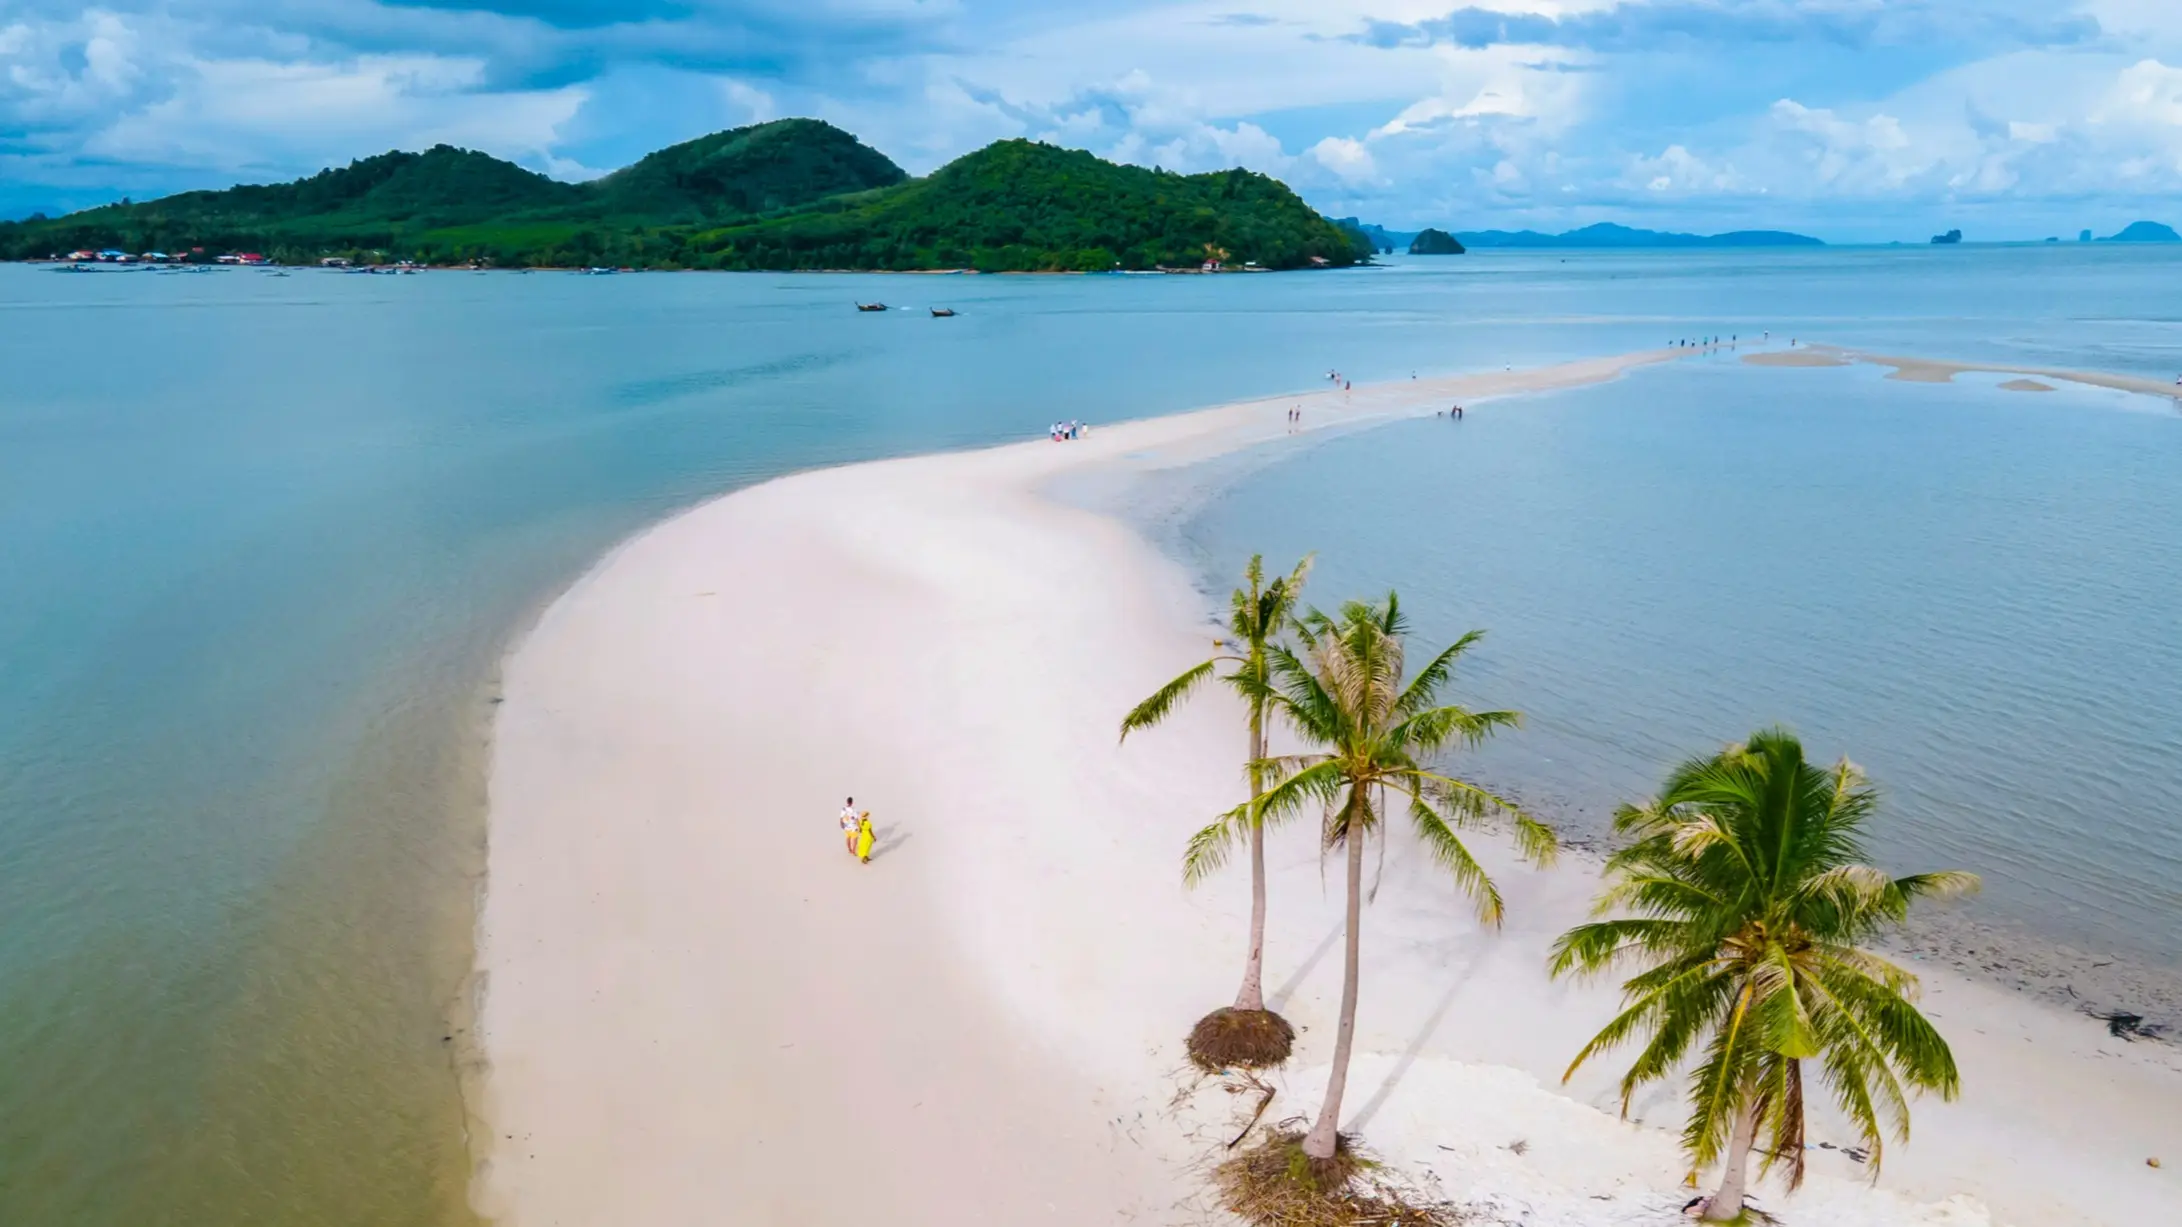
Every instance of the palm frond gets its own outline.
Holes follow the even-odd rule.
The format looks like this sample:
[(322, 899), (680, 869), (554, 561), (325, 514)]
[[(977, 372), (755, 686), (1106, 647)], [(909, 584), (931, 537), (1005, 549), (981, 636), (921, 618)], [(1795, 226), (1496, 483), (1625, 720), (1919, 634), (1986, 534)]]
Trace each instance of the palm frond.
[(1488, 873), (1477, 862), (1456, 833), (1439, 813), (1417, 793), (1412, 793), (1409, 808), (1410, 816), (1420, 841), (1436, 863), (1449, 872), (1464, 895), (1471, 900), (1482, 923), (1497, 928), (1503, 923), (1504, 901)]
[(1248, 830), (1253, 818), (1253, 803), (1246, 802), (1216, 817), (1213, 822), (1193, 834), (1187, 844), (1183, 864), (1185, 885), (1195, 886), (1222, 867), (1240, 836)]
[(1783, 1058), (1770, 1061), (1766, 1087), (1767, 1120), (1770, 1135), (1760, 1175), (1778, 1166), (1785, 1167), (1790, 1192), (1800, 1189), (1806, 1173), (1806, 1119), (1801, 1060)]
[(1609, 1047), (1645, 1038), (1623, 1081), (1624, 1100), (1645, 1082), (1672, 1076), (1701, 1041), (1704, 1054), (1689, 1071), (1690, 1110), (1682, 1141), (1696, 1164), (1712, 1162), (1741, 1112), (1754, 1112), (1768, 1144), (1767, 1164), (1785, 1165), (1791, 1185), (1800, 1180), (1807, 1077), (1814, 1071), (1869, 1144), (1875, 1170), (1886, 1138), (1907, 1138), (1910, 1096), (1922, 1092), (1955, 1095), (1960, 1079), (1944, 1040), (1915, 1006), (1916, 977), (1862, 945), (1868, 938), (1904, 920), (1913, 901), (1974, 890), (1973, 876), (1948, 872), (1891, 877), (1870, 865), (1864, 842), (1879, 796), (1859, 768), (1845, 759), (1829, 767), (1810, 762), (1792, 733), (1773, 727), (1716, 753), (1677, 765), (1654, 798), (1618, 809), (1614, 828), (1629, 841), (1609, 857), (1595, 920), (1572, 928), (1555, 943), (1550, 965), (1555, 976), (1625, 969), (1622, 1012), (1578, 1057), (1578, 1064)]
[(1121, 723), (1120, 736), (1124, 741), (1130, 732), (1151, 727), (1163, 721), (1182, 700), (1214, 673), (1218, 660), (1217, 656), (1192, 667), (1162, 686), (1127, 714)]
[(1396, 704), (1396, 710), (1404, 714), (1418, 713), (1432, 705), (1438, 693), (1452, 678), (1454, 664), (1461, 655), (1484, 637), (1485, 631), (1473, 630), (1464, 634), (1437, 655), (1413, 676)]
[(1269, 826), (1293, 816), (1306, 804), (1315, 801), (1323, 805), (1332, 804), (1347, 784), (1338, 761), (1322, 757), (1297, 760), (1263, 760), (1277, 764), (1299, 762), (1295, 770), (1287, 772), (1258, 799), (1258, 821)]
[(1895, 890), (1907, 901), (1921, 898), (1954, 899), (1978, 893), (1983, 886), (1979, 874), (1963, 871), (1940, 871), (1895, 878), (1894, 883)]
[(1412, 773), (1457, 826), (1471, 826), (1491, 815), (1506, 819), (1520, 857), (1539, 867), (1549, 867), (1557, 861), (1559, 846), (1558, 836), (1551, 826), (1533, 817), (1519, 804), (1470, 782), (1444, 773), (1419, 770)]
[(1485, 741), (1497, 731), (1521, 726), (1521, 713), (1510, 711), (1472, 712), (1458, 706), (1446, 705), (1417, 711), (1391, 729), (1387, 735), (1389, 741), (1398, 745), (1413, 746), (1424, 753), (1436, 752), (1453, 741), (1473, 747)]
[(1749, 1014), (1753, 996), (1746, 985), (1713, 1035), (1705, 1060), (1692, 1072), (1691, 1115), (1684, 1128), (1683, 1144), (1696, 1166), (1707, 1166), (1717, 1160), (1733, 1124), (1734, 1115), (1746, 1106), (1751, 1059), (1757, 1046), (1752, 1042)]

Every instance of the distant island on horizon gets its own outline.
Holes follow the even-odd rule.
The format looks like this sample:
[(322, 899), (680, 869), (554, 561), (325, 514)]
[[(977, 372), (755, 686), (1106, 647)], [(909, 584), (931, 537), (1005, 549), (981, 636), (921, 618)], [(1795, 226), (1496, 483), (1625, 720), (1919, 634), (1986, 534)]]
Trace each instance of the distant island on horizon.
[(1604, 221), (1558, 234), (1530, 230), (1450, 230), (1430, 227), (1417, 231), (1398, 231), (1350, 217), (1337, 219), (1337, 223), (1368, 240), (1383, 254), (1408, 248), (1426, 234), (1448, 235), (1461, 248), (1619, 249), (1642, 248), (1805, 247), (1825, 245), (1823, 239), (1777, 230), (1746, 230), (1710, 235), (1641, 229)]
[(2165, 224), (2147, 220), (2140, 220), (2130, 224), (2115, 234), (2101, 238), (2099, 242), (2126, 243), (2167, 243), (2182, 242), (2182, 236), (2173, 228)]
[(1774, 230), (1742, 230), (1710, 235), (1660, 231), (1630, 227), (1608, 222), (1602, 222), (1557, 234), (1546, 234), (1531, 230), (1456, 231), (1454, 236), (1471, 248), (1709, 248), (1732, 247), (1814, 247), (1827, 245), (1820, 238)]

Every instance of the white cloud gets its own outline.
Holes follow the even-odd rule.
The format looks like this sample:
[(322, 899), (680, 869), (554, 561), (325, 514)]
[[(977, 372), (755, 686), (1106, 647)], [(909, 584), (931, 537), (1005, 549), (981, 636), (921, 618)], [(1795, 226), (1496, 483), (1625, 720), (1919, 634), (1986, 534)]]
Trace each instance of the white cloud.
[(1659, 155), (1650, 157), (1640, 155), (1632, 159), (1623, 178), (1626, 183), (1642, 185), (1644, 190), (1652, 193), (1723, 194), (1743, 191), (1747, 187), (1731, 166), (1711, 164), (1695, 155), (1681, 144), (1667, 146)]
[[(1636, 34), (1609, 21), (1520, 27), (1565, 46), (1502, 46), (1469, 7), (1562, 18), (1616, 8), (1614, 0), (1133, 0), (1125, 5), (1062, 6), (1006, 0), (692, 0), (683, 6), (594, 4), (582, 21), (372, 0), (98, 0), (100, 8), (68, 9), (65, 0), (0, 0), (0, 179), (0, 211), (24, 199), (16, 183), (105, 181), (116, 190), (290, 176), (380, 150), (449, 140), (577, 179), (707, 128), (802, 113), (835, 121), (918, 173), (995, 139), (1022, 135), (1188, 172), (1240, 165), (1285, 177), (1319, 207), (1402, 225), (1578, 224), (1607, 218), (1691, 228), (1709, 214), (1742, 224), (1840, 226), (1859, 216), (1919, 215), (1970, 204), (2031, 212), (2099, 198), (2155, 199), (2182, 186), (2182, 4), (2169, 0), (1926, 0), (1776, 0), (1765, 6), (1652, 5)], [(1851, 29), (1859, 12), (1919, 31), (1970, 30), (1976, 46), (1917, 45), (1915, 55), (1860, 56), (1839, 46), (1782, 42), (1796, 30)]]
[(776, 101), (770, 93), (746, 81), (734, 79), (724, 79), (719, 82), (720, 93), (729, 106), (744, 113), (743, 123), (761, 123), (779, 117), (781, 113)]
[(2172, 67), (2147, 58), (2131, 65), (2117, 75), (2110, 90), (2090, 115), (2092, 122), (2182, 134), (2182, 68)]
[(1370, 151), (1361, 141), (1342, 137), (1325, 137), (1310, 149), (1310, 154), (1317, 162), (1345, 180), (1356, 182), (1369, 181), (1377, 177), (1377, 167)]
[(553, 150), (557, 129), (574, 115), (586, 96), (580, 85), (545, 91), (497, 92), (481, 89), (482, 63), (425, 56), (368, 56), (342, 62), (275, 63), (257, 60), (193, 60), (175, 65), (168, 96), (97, 131), (85, 141), (85, 151), (100, 157), (137, 163), (179, 156), (207, 166), (235, 169), (294, 160), (339, 163), (361, 152), (444, 143), (491, 150), (503, 156), (540, 161)]
[(1770, 129), (1754, 132), (1736, 154), (1739, 161), (1762, 166), (1778, 189), (1808, 198), (1923, 200), (1934, 204), (1975, 200), (1996, 204), (2182, 191), (2182, 71), (2154, 59), (2121, 60), (2109, 55), (2017, 53), (1936, 75), (1892, 97), (1853, 111), (1808, 106), (1788, 98), (1771, 107)]

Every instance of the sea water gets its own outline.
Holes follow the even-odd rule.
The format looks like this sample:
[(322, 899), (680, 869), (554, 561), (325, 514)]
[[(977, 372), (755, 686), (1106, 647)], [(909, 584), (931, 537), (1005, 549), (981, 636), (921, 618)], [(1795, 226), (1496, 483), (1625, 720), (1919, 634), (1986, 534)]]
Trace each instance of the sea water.
[[(432, 273), (400, 277), (0, 269), (0, 1223), (429, 1225), (463, 1221), (468, 1168), (459, 1082), (494, 663), (531, 613), (616, 540), (688, 503), (795, 468), (1033, 437), (1058, 418), (1099, 422), (1323, 385), (1329, 367), (1361, 381), (1549, 362), (1707, 336), (1796, 335), (1932, 356), (2089, 366), (2169, 379), (2182, 361), (2170, 293), (2182, 262), (2154, 249), (1492, 254), (1334, 273), (1221, 277), (1016, 278)], [(1192, 530), (1205, 568), (1225, 574), (1239, 551), (1321, 549), (1320, 593), (1403, 584), (1428, 628), (1493, 625), (1474, 684), (1534, 716), (1493, 769), (1582, 795), (1615, 796), (1754, 719), (1794, 719), (1824, 747), (1851, 750), (1903, 796), (1906, 833), (1887, 850), (1987, 869), (2000, 902), (2038, 924), (2070, 921), (2061, 900), (2128, 899), (2171, 935), (2181, 909), (2145, 848), (2173, 832), (2173, 709), (2147, 693), (2172, 676), (2174, 543), (2175, 421), (2066, 393), (2038, 403), (1977, 387), (1896, 389), (1853, 371), (1743, 371), (1720, 359), (1465, 420), (1459, 439), (1422, 422), (1339, 441), (1258, 472)], [(1855, 482), (1856, 522), (1813, 542), (1815, 495), (1781, 506), (1783, 467), (1810, 481)], [(1365, 475), (1388, 496), (1264, 510), (1265, 493), (1326, 474)], [(1614, 619), (1646, 647), (1637, 673), (1552, 664), (1557, 651), (1594, 662)], [(1950, 618), (1980, 649), (1919, 639), (1903, 610)], [(2006, 698), (2007, 724), (1928, 720), (1936, 694), (1950, 716)], [(1606, 476), (1660, 492), (1644, 507), (1592, 500)], [(2040, 858), (2066, 861), (2071, 885), (2040, 895)], [(2099, 821), (2146, 831), (2137, 845), (2084, 838)], [(1757, 565), (1734, 581), (1704, 564), (1711, 554)], [(2071, 799), (1995, 812), (1992, 796)], [(1574, 746), (1622, 746), (1569, 769)], [(1745, 639), (1682, 634), (1698, 619)], [(2002, 766), (2008, 782), (1952, 791)]]
[[(1422, 652), (1482, 628), (1452, 697), (1471, 706), (1523, 711), (1525, 726), (1456, 761), (1584, 840), (1603, 835), (1616, 805), (1650, 797), (1674, 764), (1781, 723), (1824, 762), (1848, 755), (1880, 785), (1884, 802), (1871, 840), (1875, 859), (1899, 872), (1967, 868), (1983, 876), (1984, 895), (1968, 912), (2074, 948), (2039, 960), (2017, 943), (1994, 972), (2106, 990), (2108, 1008), (2173, 1003), (2182, 967), (2182, 497), (2182, 415), (2153, 398), (2063, 384), (2046, 394), (1999, 389), (1999, 377), (1965, 375), (1948, 385), (1887, 381), (1876, 368), (1760, 369), (1719, 352), (1601, 386), (1489, 405), (1262, 456), (1175, 533), (1210, 590), (1260, 550), (1279, 568), (1315, 551), (1311, 598), (1325, 605), (1399, 592)], [(2118, 1000), (2099, 959), (2167, 972), (2158, 1001)], [(1952, 945), (2002, 947), (1957, 929)]]

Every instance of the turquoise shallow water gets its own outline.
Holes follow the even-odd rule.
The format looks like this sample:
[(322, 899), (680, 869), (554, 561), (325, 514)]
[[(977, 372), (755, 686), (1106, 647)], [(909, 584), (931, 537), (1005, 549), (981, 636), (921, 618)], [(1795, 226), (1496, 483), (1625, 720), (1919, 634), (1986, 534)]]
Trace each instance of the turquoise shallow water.
[[(525, 616), (614, 541), (688, 502), (795, 468), (1034, 435), (1056, 417), (1104, 421), (1310, 386), (1331, 365), (1363, 380), (1620, 352), (1700, 332), (1790, 332), (1911, 353), (2094, 366), (2171, 378), (2182, 367), (2168, 254), (2106, 249), (1492, 257), (1335, 274), (1220, 278), (933, 278), (93, 273), (0, 266), (0, 1181), (0, 1222), (36, 1224), (434, 1224), (460, 1221), (467, 1170), (453, 1054), (482, 831), (482, 767), (493, 663)], [(1465, 425), (1460, 449), (1420, 424), (1350, 439), (1260, 475), (1267, 483), (1440, 456), (1415, 482), (1463, 474), (1420, 519), (1382, 521), (1387, 504), (1327, 502), (1322, 525), (1250, 512), (1253, 485), (1207, 513), (1205, 556), (1314, 541), (1328, 586), (1400, 578), (1425, 604), (1499, 628), (1511, 695), (1539, 714), (1525, 745), (1579, 791), (1645, 777), (1648, 758), (1731, 732), (1744, 706), (1704, 719), (1722, 643), (1662, 641), (1658, 600), (1731, 622), (1739, 591), (1772, 597), (1785, 580), (1765, 568), (1731, 589), (1631, 571), (1635, 557), (1669, 568), (1728, 523), (1783, 524), (1808, 542), (1814, 500), (1773, 507), (1775, 449), (1815, 447), (1783, 421), (1747, 436), (1730, 427), (1794, 403), (1843, 432), (1820, 471), (1849, 467), (1855, 501), (1895, 497), (1828, 558), (1887, 560), (1850, 613), (1873, 623), (1866, 693), (1804, 695), (1829, 670), (1783, 665), (1747, 711), (1855, 712), (1954, 688), (1951, 704), (2032, 711), (2047, 685), (2074, 684), (2037, 736), (2100, 743), (2107, 798), (2145, 809), (2177, 722), (2147, 689), (2173, 662), (2173, 591), (2143, 578), (2173, 560), (2174, 422), (2065, 398), (2030, 405), (1967, 389), (1926, 389), (1924, 435), (1887, 435), (1905, 402), (1861, 373), (1677, 369)], [(1913, 545), (1936, 523), (1952, 529), (1951, 586), (1902, 598), (1983, 634), (2037, 627), (2050, 639), (2112, 646), (2089, 663), (2047, 643), (2044, 672), (1990, 674), (2005, 648), (1938, 651), (1896, 626), (1890, 587), (1932, 577)], [(1993, 840), (1930, 844), (1959, 862), (1988, 847), (2031, 857), (2061, 839), (2085, 889), (2150, 899), (2142, 858), (2078, 838), (2083, 817)], [(1617, 612), (1645, 678), (1520, 667), (1595, 646), (1601, 591), (1630, 586)], [(1919, 785), (1936, 790), (2003, 767), (2044, 788), (2041, 762), (1913, 723), (1918, 752), (1969, 764)], [(1840, 607), (1805, 601), (1758, 621), (1752, 656), (1783, 636), (1806, 663)], [(1991, 413), (2027, 415), (2043, 453), (1990, 456)], [(2052, 489), (1924, 461), (1942, 453), (2070, 479)], [(2075, 533), (1979, 535), (1992, 502)], [(956, 306), (958, 319), (849, 310), (871, 299)], [(1999, 899), (2040, 924), (2069, 917), (2030, 886)], [(1655, 490), (1627, 507), (1586, 500), (1608, 475)], [(1622, 747), (1582, 774), (1557, 769), (1584, 739)], [(1885, 778), (1903, 773), (1847, 724), (1839, 734)], [(1415, 568), (1371, 543), (1382, 530), (1415, 545)], [(1516, 566), (1525, 541), (1557, 565)], [(2096, 495), (2099, 520), (2063, 514)]]
[(2182, 973), (2182, 581), (2182, 416), (2150, 399), (2102, 391), (2005, 392), (1988, 376), (1943, 386), (1885, 381), (1876, 369), (1763, 370), (1722, 356), (1638, 372), (1621, 383), (1472, 409), (1463, 421), (1418, 420), (1313, 446), (1243, 477), (1180, 531), (1209, 588), (1259, 549), (1279, 561), (1317, 550), (1314, 593), (1322, 601), (1400, 590), (1427, 645), (1487, 627), (1466, 679), (1468, 702), (1524, 710), (1528, 726), (1470, 758), (1471, 769), (1590, 836), (1602, 832), (1617, 802), (1642, 798), (1675, 761), (1782, 721), (1827, 759), (1848, 753), (1887, 791), (1877, 850), (1890, 865), (1977, 870), (1987, 888), (1972, 912), (2093, 952)]

